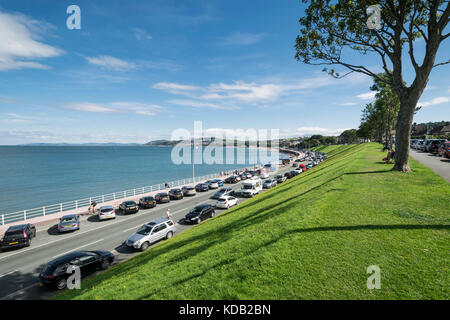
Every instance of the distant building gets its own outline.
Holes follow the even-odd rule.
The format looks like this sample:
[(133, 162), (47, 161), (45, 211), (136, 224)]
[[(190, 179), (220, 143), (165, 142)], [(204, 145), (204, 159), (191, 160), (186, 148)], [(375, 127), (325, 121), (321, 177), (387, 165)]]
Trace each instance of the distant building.
[(440, 135), (449, 136), (450, 136), (450, 125), (447, 125), (443, 127), (440, 132)]

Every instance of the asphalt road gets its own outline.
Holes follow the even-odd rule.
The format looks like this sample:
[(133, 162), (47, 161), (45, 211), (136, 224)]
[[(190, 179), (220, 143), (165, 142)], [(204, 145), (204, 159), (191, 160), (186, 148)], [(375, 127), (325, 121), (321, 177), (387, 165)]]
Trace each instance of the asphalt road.
[[(173, 200), (169, 203), (159, 204), (154, 208), (145, 210), (141, 209), (137, 214), (124, 215), (118, 214), (115, 220), (99, 221), (96, 216), (82, 218), (79, 231), (62, 234), (57, 233), (56, 224), (38, 227), (36, 239), (34, 238), (30, 247), (0, 252), (0, 299), (46, 299), (54, 295), (54, 291), (42, 288), (38, 284), (38, 275), (45, 264), (51, 260), (57, 257), (73, 251), (84, 250), (105, 250), (113, 252), (116, 256), (115, 264), (130, 258), (139, 253), (124, 246), (123, 242), (141, 226), (146, 223), (165, 216), (166, 209), (170, 208), (174, 219), (177, 223), (177, 231), (174, 236), (193, 226), (183, 224), (183, 218), (195, 205), (202, 203), (208, 203), (215, 204), (216, 200), (209, 198), (218, 190), (211, 190), (180, 200)], [(235, 190), (241, 189), (241, 182), (232, 185), (226, 184)], [(289, 166), (281, 169), (276, 174), (296, 169)], [(217, 215), (226, 210), (216, 209)], [(240, 202), (247, 200), (240, 198)]]
[(442, 177), (448, 182), (450, 182), (450, 159), (433, 155), (433, 154), (415, 150), (416, 149), (410, 149), (410, 156), (424, 165)]

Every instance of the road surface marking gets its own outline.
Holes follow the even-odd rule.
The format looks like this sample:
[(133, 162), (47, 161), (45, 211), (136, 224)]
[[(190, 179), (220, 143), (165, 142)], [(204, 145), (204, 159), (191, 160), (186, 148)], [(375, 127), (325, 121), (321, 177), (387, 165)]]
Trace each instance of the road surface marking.
[(62, 254), (58, 254), (58, 255), (52, 257), (51, 259), (55, 259), (54, 258), (62, 256), (68, 253), (76, 251), (81, 248), (97, 243), (104, 240), (105, 239), (100, 239), (94, 242), (88, 243), (90, 244), (83, 245), (74, 249), (71, 250)]
[(19, 271), (20, 270), (16, 270), (0, 275), (0, 278), (5, 276)]

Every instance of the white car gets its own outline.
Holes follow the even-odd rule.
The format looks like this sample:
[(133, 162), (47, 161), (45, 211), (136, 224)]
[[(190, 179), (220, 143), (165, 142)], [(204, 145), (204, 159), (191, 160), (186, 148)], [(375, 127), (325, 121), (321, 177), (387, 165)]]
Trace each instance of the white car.
[(265, 179), (269, 178), (269, 174), (267, 172), (263, 172), (260, 176), (261, 179)]
[(236, 198), (232, 196), (223, 196), (218, 199), (215, 206), (218, 208), (223, 208), (227, 209), (239, 203), (239, 200)]
[(115, 219), (116, 218), (116, 214), (114, 209), (113, 206), (109, 205), (109, 206), (101, 206), (98, 212), (98, 216), (99, 220)]

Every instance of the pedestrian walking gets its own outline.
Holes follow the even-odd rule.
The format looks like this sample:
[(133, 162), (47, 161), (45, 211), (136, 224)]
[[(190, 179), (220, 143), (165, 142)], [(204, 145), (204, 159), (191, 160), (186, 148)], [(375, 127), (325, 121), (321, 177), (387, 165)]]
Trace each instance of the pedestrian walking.
[(166, 214), (167, 218), (171, 220), (173, 224), (174, 223), (175, 224), (173, 220), (173, 217), (170, 212), (170, 208), (168, 208), (166, 212)]

